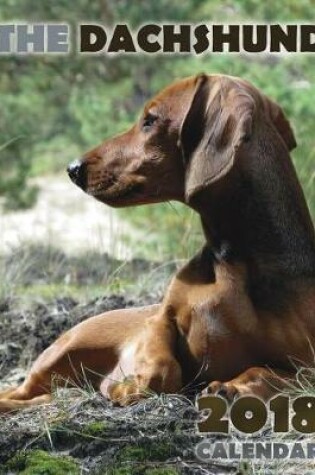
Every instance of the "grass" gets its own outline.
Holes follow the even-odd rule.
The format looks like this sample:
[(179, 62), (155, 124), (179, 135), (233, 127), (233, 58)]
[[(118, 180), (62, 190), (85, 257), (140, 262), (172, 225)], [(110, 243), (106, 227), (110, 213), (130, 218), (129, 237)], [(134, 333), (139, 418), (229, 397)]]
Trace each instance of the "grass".
[[(31, 408), (2, 419), (2, 434), (6, 436), (6, 441), (14, 439), (17, 454), (2, 467), (23, 470), (29, 466), (35, 469), (39, 465), (29, 459), (30, 455), (34, 453), (46, 462), (51, 457), (60, 460), (60, 456), (66, 448), (73, 456), (73, 462), (79, 466), (82, 464), (82, 457), (92, 454), (98, 462), (98, 469), (90, 473), (117, 474), (121, 473), (145, 475), (176, 475), (182, 472), (176, 468), (181, 466), (181, 457), (184, 449), (189, 449), (191, 444), (190, 440), (195, 438), (193, 415), (197, 413), (192, 403), (180, 396), (154, 396), (134, 406), (115, 410), (103, 397), (93, 391), (78, 388), (69, 390), (61, 389), (56, 392), (54, 403), (45, 407)], [(26, 444), (28, 449), (25, 453), (21, 450)], [(178, 427), (187, 428), (179, 432)]]
[(3, 255), (0, 259), (0, 301), (3, 301), (7, 299), (12, 299), (16, 297), (17, 288), (29, 266), (29, 261), (25, 256), (21, 259), (11, 261), (6, 258)]
[[(97, 459), (99, 453), (104, 454), (105, 449), (111, 447), (110, 456), (106, 456), (95, 473), (104, 473), (114, 475), (180, 475), (183, 469), (189, 467), (197, 473), (209, 473), (213, 468), (211, 463), (202, 464), (193, 457), (194, 446), (201, 438), (196, 436), (195, 421), (198, 414), (193, 404), (181, 396), (171, 395), (156, 395), (133, 406), (121, 409), (114, 409), (94, 391), (83, 390), (79, 389), (57, 391), (55, 403), (45, 408), (28, 409), (11, 417), (14, 431), (20, 426), (29, 432), (28, 448), (27, 452), (20, 452), (6, 464), (6, 468), (19, 468), (18, 473), (51, 475), (64, 474), (63, 469), (75, 474), (81, 463), (80, 454), (81, 449), (77, 449), (75, 458), (59, 457), (63, 447), (84, 447), (85, 453), (93, 453)], [(280, 475), (313, 474), (313, 465), (311, 461), (272, 460), (267, 462), (244, 461), (239, 464), (237, 475)], [(309, 389), (315, 378), (315, 367), (305, 373), (303, 378), (299, 377), (297, 394), (309, 394)], [(269, 432), (264, 431), (257, 440), (280, 442), (284, 440)], [(249, 439), (233, 431), (226, 440), (245, 442)], [(221, 473), (225, 473), (224, 468), (232, 467), (228, 461), (216, 461), (221, 469)], [(285, 437), (287, 442), (295, 442), (298, 436), (292, 433)], [(9, 419), (3, 419), (3, 431), (7, 430)], [(49, 463), (50, 471), (39, 471)], [(288, 385), (293, 397), (292, 387)], [(39, 448), (32, 449), (33, 445)], [(54, 471), (57, 466), (59, 471)]]
[(151, 294), (160, 294), (165, 287), (176, 267), (182, 262), (178, 260), (162, 263), (155, 262), (151, 263), (145, 260), (138, 259), (130, 261), (122, 261), (94, 251), (86, 252), (76, 256), (68, 256), (51, 245), (41, 246), (30, 244), (25, 244), (13, 250), (10, 254), (0, 256), (0, 302), (9, 299), (21, 299), (26, 303), (40, 300), (49, 301), (63, 297), (69, 297), (84, 302), (112, 294), (125, 294), (138, 297), (147, 293), (149, 288)]
[(26, 288), (23, 284), (15, 288), (15, 296), (18, 298), (23, 298), (25, 302), (41, 299), (51, 301), (61, 297), (70, 297), (79, 301), (84, 301), (93, 300), (108, 294), (119, 294), (124, 292), (128, 289), (132, 287), (132, 281), (117, 280), (107, 285), (74, 285), (62, 283), (46, 283), (30, 285)]

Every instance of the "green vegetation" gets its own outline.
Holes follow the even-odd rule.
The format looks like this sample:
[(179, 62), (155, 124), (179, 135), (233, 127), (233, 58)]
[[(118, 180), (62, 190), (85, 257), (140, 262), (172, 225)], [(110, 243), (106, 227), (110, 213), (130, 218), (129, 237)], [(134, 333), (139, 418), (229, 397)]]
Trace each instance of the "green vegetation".
[(70, 457), (65, 457), (55, 456), (41, 450), (21, 452), (8, 462), (6, 467), (10, 473), (18, 473), (22, 475), (80, 475), (80, 470), (76, 462)]
[(22, 246), (14, 249), (7, 255), (0, 255), (0, 307), (2, 302), (19, 298), (25, 303), (41, 300), (46, 301), (52, 301), (61, 297), (74, 299), (80, 302), (84, 302), (111, 294), (123, 294), (132, 296), (133, 298), (145, 295), (148, 290), (159, 293), (169, 279), (176, 267), (174, 263), (154, 263), (139, 259), (131, 261), (122, 261), (111, 257), (105, 253), (98, 253), (94, 251), (86, 252), (73, 256), (68, 256), (61, 251), (50, 245), (43, 245), (25, 244)]
[(130, 465), (126, 466), (107, 470), (108, 475), (131, 475), (129, 474), (136, 475), (178, 475), (181, 473), (175, 469), (170, 467), (162, 468), (146, 468), (142, 465), (138, 466), (131, 466)]
[(85, 435), (91, 437), (100, 437), (104, 436), (104, 432), (105, 432), (107, 428), (107, 424), (104, 422), (96, 421), (90, 423), (84, 427), (83, 433), (84, 437)]
[[(111, 475), (128, 475), (132, 473), (134, 475), (176, 475), (180, 473), (174, 468), (168, 466), (167, 461), (170, 457), (174, 456), (174, 451), (167, 442), (149, 442), (140, 446), (132, 445), (128, 445), (119, 451), (118, 460), (113, 468), (109, 468), (107, 473)], [(158, 466), (163, 464), (163, 468)], [(153, 467), (156, 463), (157, 467)]]
[[(63, 170), (70, 161), (108, 137), (126, 129), (137, 117), (145, 101), (173, 79), (202, 72), (217, 72), (241, 76), (252, 82), (280, 104), (292, 123), (297, 137), (298, 147), (293, 153), (293, 158), (306, 194), (313, 217), (315, 217), (315, 138), (313, 127), (315, 114), (312, 101), (315, 91), (312, 55), (293, 55), (283, 56), (207, 54), (199, 56), (155, 56), (145, 55), (109, 57), (102, 55), (84, 57), (73, 53), (70, 57), (38, 56), (10, 56), (1, 58), (0, 96), (2, 108), (0, 123), (0, 162), (1, 166), (0, 193), (7, 197), (6, 205), (10, 207), (26, 206), (34, 201), (36, 190), (25, 186), (28, 177)], [(154, 3), (143, 0), (132, 5), (126, 0), (115, 2), (108, 0), (97, 1), (79, 0), (74, 9), (62, 0), (56, 0), (53, 5), (33, 0), (25, 0), (22, 6), (20, 0), (3, 0), (0, 17), (3, 22), (16, 18), (31, 21), (67, 21), (73, 25), (82, 21), (103, 23), (107, 25), (127, 21), (132, 27), (149, 21), (204, 22), (280, 22), (308, 20), (313, 17), (312, 0), (287, 0), (278, 4), (253, 0), (210, 0), (192, 0), (188, 2), (160, 0)], [(192, 222), (191, 213), (182, 206), (165, 204), (119, 211), (125, 219), (130, 219), (140, 227), (151, 221), (148, 233), (153, 238), (147, 251), (162, 258), (186, 257), (190, 252), (187, 247), (197, 248), (200, 240), (197, 234), (191, 236)]]
[(145, 472), (145, 475), (178, 475), (179, 473), (178, 471), (172, 468), (155, 468), (151, 469), (147, 469)]
[[(119, 210), (119, 212), (124, 219), (129, 219), (139, 229), (145, 229), (148, 239), (142, 243), (136, 251), (141, 257), (147, 258), (164, 259), (162, 258), (173, 259), (186, 259), (193, 254), (203, 241), (202, 232), (200, 222), (198, 215), (181, 203), (168, 202), (157, 205), (143, 206)], [(128, 238), (123, 235), (124, 240), (128, 244)]]
[(119, 458), (120, 460), (131, 461), (142, 461), (144, 462), (150, 460), (150, 461), (159, 460), (165, 460), (171, 456), (172, 452), (171, 448), (166, 442), (154, 443), (149, 443), (138, 447), (134, 445), (129, 445), (123, 448), (120, 453)]

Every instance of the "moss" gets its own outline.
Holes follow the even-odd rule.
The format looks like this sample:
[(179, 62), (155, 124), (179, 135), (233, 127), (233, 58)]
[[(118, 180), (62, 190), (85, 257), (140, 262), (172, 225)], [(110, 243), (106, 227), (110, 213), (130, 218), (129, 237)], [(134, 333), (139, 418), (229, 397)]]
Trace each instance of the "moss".
[(242, 461), (244, 462), (240, 462), (238, 469), (237, 475), (250, 475), (253, 473), (251, 467), (251, 465), (246, 461)]
[(179, 475), (179, 473), (176, 469), (172, 468), (150, 468), (152, 469), (146, 469), (144, 475)]
[(140, 471), (136, 470), (138, 471), (135, 472), (132, 467), (128, 465), (129, 466), (119, 467), (111, 469), (107, 472), (105, 472), (109, 474), (107, 475), (130, 475), (131, 473), (134, 475), (142, 475)]
[[(107, 467), (106, 474), (111, 475), (178, 475), (179, 472), (173, 468), (166, 466), (168, 458), (175, 455), (174, 451), (168, 442), (156, 442), (146, 441), (142, 446), (128, 445), (121, 449), (113, 467)], [(156, 462), (157, 467), (152, 467), (152, 463)], [(158, 465), (164, 465), (160, 469)], [(151, 467), (147, 467), (149, 463)]]
[(83, 435), (85, 435), (93, 437), (98, 437), (102, 436), (107, 429), (108, 427), (106, 423), (102, 422), (93, 422), (91, 423), (86, 425), (83, 430)]
[(135, 461), (139, 462), (144, 461), (147, 459), (147, 452), (145, 448), (134, 446), (125, 446), (121, 451), (119, 455), (119, 460), (122, 461), (130, 462), (131, 461)]
[(28, 451), (30, 452), (21, 453), (12, 458), (7, 464), (8, 471), (22, 475), (79, 475), (80, 471), (79, 467), (75, 461), (70, 457), (58, 457), (41, 450)]
[(128, 445), (124, 447), (121, 451), (119, 457), (120, 460), (142, 462), (159, 460), (157, 461), (164, 461), (172, 455), (171, 446), (166, 442), (151, 443), (151, 442), (141, 447)]
[(136, 475), (179, 475), (179, 473), (176, 469), (167, 467), (161, 468), (147, 468), (141, 464), (140, 466), (124, 465), (126, 466), (114, 468), (105, 473), (109, 475), (131, 475), (129, 474)]

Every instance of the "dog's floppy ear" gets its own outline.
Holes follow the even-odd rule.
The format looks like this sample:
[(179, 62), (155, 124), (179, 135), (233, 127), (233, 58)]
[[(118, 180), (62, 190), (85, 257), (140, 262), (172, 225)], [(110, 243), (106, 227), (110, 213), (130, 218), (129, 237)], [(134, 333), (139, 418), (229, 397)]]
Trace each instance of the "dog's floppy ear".
[(240, 86), (234, 81), (228, 77), (200, 75), (196, 79), (194, 93), (181, 127), (180, 141), (186, 166), (186, 197), (188, 201), (197, 192), (203, 189), (227, 174), (232, 167), (242, 144), (251, 139), (252, 121), (255, 106), (253, 98), (247, 92), (245, 88)]
[(267, 113), (272, 123), (283, 140), (289, 152), (297, 146), (296, 140), (292, 129), (289, 122), (286, 118), (281, 108), (273, 101), (265, 96), (263, 96), (264, 102)]

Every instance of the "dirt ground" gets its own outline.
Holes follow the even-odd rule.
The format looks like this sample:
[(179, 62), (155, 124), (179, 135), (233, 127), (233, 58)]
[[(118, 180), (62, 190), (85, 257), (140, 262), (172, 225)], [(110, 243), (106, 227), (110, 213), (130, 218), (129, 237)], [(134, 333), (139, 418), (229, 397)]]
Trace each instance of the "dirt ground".
[[(209, 472), (194, 457), (194, 446), (198, 440), (195, 423), (196, 411), (193, 402), (181, 396), (156, 396), (128, 409), (115, 408), (99, 394), (87, 389), (58, 390), (54, 404), (0, 417), (0, 473), (49, 474), (77, 473), (165, 475), (208, 473), (236, 473), (235, 467), (226, 468), (214, 465)], [(2, 387), (19, 384), (23, 379), (32, 360), (63, 331), (90, 316), (107, 310), (153, 302), (155, 297), (147, 296), (140, 301), (114, 295), (83, 304), (69, 298), (64, 298), (45, 304), (34, 304), (27, 308), (18, 308), (18, 302), (0, 302), (0, 379)], [(46, 462), (51, 468), (46, 472), (44, 468)], [(71, 465), (58, 466), (61, 461)]]

